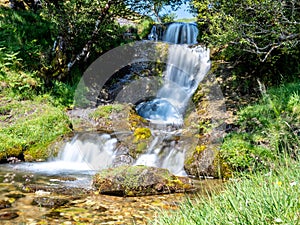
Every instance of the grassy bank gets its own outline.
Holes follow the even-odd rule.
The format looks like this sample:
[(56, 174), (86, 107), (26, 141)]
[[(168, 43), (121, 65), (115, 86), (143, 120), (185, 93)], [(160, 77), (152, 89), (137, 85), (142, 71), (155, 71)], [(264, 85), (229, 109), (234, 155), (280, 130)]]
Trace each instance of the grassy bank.
[(216, 194), (209, 198), (188, 200), (182, 204), (179, 211), (169, 212), (160, 212), (154, 224), (174, 224), (178, 225), (201, 224), (286, 224), (299, 224), (300, 218), (300, 176), (299, 172), (300, 128), (300, 83), (293, 83), (274, 88), (267, 91), (261, 86), (262, 97), (256, 104), (247, 106), (238, 111), (236, 120), (232, 130), (225, 138), (220, 151), (221, 156), (234, 173), (234, 179), (227, 183), (225, 190), (220, 194)]
[(71, 131), (69, 119), (63, 111), (46, 102), (35, 100), (27, 100), (19, 101), (1, 96), (0, 99), (0, 161), (5, 162), (8, 157), (17, 157), (28, 161), (45, 159), (51, 155), (51, 152), (47, 149), (51, 144)]
[(225, 191), (212, 197), (203, 199), (189, 200), (182, 204), (179, 211), (171, 213), (161, 212), (160, 217), (156, 220), (154, 224), (186, 225), (223, 224), (251, 224), (255, 225), (264, 224), (299, 224), (300, 218), (300, 202), (299, 198), (300, 192), (300, 176), (299, 172), (300, 166), (298, 162), (288, 161), (286, 165), (277, 168), (268, 173), (261, 173), (249, 175), (229, 183)]

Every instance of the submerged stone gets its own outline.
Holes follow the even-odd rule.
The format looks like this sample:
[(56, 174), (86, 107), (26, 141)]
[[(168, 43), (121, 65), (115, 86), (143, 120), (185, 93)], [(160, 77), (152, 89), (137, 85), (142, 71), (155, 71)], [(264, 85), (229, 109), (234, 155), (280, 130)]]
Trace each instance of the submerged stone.
[[(5, 195), (5, 196), (9, 198), (17, 199), (25, 197), (25, 195), (19, 192), (12, 192)], [(1, 205), (0, 207), (1, 209)]]
[(0, 200), (0, 209), (10, 208), (11, 207), (11, 203), (8, 201), (4, 200)]
[(189, 178), (185, 177), (179, 177), (172, 174), (166, 169), (153, 167), (141, 166), (122, 166), (120, 167), (107, 169), (103, 170), (95, 175), (93, 181), (93, 185), (98, 189), (101, 194), (113, 195), (118, 196), (142, 196), (160, 194), (166, 194), (178, 192), (186, 192), (195, 191), (196, 189), (192, 182)]
[(35, 205), (37, 205), (41, 207), (52, 208), (56, 208), (64, 205), (68, 203), (69, 201), (70, 200), (60, 198), (46, 197), (35, 197), (33, 200), (32, 204)]
[(19, 216), (17, 212), (19, 211), (16, 210), (8, 210), (4, 211), (1, 211), (0, 214), (0, 220), (10, 220), (15, 218)]

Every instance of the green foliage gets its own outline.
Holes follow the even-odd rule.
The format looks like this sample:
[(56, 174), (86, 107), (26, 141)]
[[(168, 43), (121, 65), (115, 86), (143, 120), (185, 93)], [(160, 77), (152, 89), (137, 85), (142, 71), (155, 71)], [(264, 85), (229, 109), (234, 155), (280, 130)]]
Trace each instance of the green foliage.
[(293, 83), (280, 87), (271, 89), (267, 92), (263, 93), (263, 97), (259, 103), (245, 107), (237, 113), (237, 124), (239, 127), (238, 133), (232, 133), (226, 137), (221, 148), (221, 157), (235, 170), (241, 171), (246, 170), (255, 170), (265, 168), (269, 168), (273, 165), (272, 161), (279, 160), (286, 155), (295, 159), (299, 153), (300, 147), (300, 125), (299, 121), (300, 115), (299, 105), (300, 99), (299, 93), (300, 87), (300, 83)]
[(193, 0), (194, 7), (198, 10), (198, 23), (202, 33), (201, 37), (201, 41), (211, 46), (218, 47), (219, 51), (217, 56), (223, 60), (229, 60), (238, 61), (240, 66), (247, 70), (254, 70), (258, 76), (265, 81), (268, 79), (278, 82), (282, 79), (292, 81), (296, 78), (300, 71), (299, 56), (300, 51), (299, 46), (300, 34), (299, 17), (300, 19), (299, 8), (299, 2), (295, 0), (283, 1), (275, 1), (271, 0), (259, 1), (249, 0), (251, 1), (223, 1)]
[(189, 18), (175, 19), (176, 22), (180, 22), (189, 23), (196, 22), (197, 20), (196, 16), (195, 18)]
[(152, 19), (151, 19), (147, 17), (143, 19), (142, 19), (138, 25), (137, 27), (138, 31), (138, 34), (140, 39), (144, 39), (147, 38), (147, 37), (150, 32), (153, 25), (153, 23)]
[(167, 23), (174, 22), (176, 18), (176, 14), (174, 13), (169, 13), (171, 14), (166, 14), (161, 17), (161, 22), (163, 23)]
[(41, 91), (42, 87), (42, 83), (38, 76), (34, 73), (18, 71), (15, 71), (11, 69), (6, 67), (2, 67), (2, 70), (0, 74), (0, 84), (1, 82), (0, 88), (1, 92), (7, 96), (14, 97), (12, 98), (24, 100), (27, 99), (32, 99)]
[[(5, 59), (5, 66), (15, 69), (16, 65), (19, 68), (30, 70), (38, 70), (42, 65), (46, 63), (46, 53), (53, 44), (52, 37), (53, 24), (46, 20), (41, 16), (30, 11), (16, 11), (4, 7), (0, 7), (0, 34), (1, 38), (0, 43), (1, 50), (0, 57), (0, 67)], [(22, 61), (22, 67), (19, 62)]]
[(245, 133), (232, 133), (226, 137), (222, 146), (221, 153), (222, 158), (232, 169), (236, 171), (255, 170), (259, 170), (263, 169), (268, 166), (270, 167), (274, 159), (276, 159), (275, 155), (276, 154), (269, 149), (259, 145), (255, 141), (255, 136)]
[(17, 101), (10, 99), (6, 99), (2, 97), (0, 103), (0, 159), (1, 161), (11, 156), (23, 156), (28, 160), (44, 159), (50, 156), (51, 152), (47, 152), (47, 146), (60, 137), (70, 132), (70, 122), (64, 112), (47, 104), (34, 101)]
[(125, 4), (132, 10), (141, 14), (153, 17), (157, 19), (157, 22), (162, 22), (161, 18), (171, 13), (170, 11), (165, 14), (162, 14), (162, 11), (166, 11), (166, 10), (165, 6), (169, 6), (174, 10), (178, 9), (181, 5), (189, 1), (185, 0), (152, 0), (148, 1), (128, 0), (124, 0)]
[(4, 70), (6, 66), (6, 68), (17, 69), (20, 65), (20, 61), (21, 63), (22, 59), (17, 57), (19, 53), (20, 52), (8, 52), (6, 47), (0, 47), (0, 68), (3, 75), (3, 70)]
[(220, 193), (215, 193), (210, 197), (204, 198), (201, 196), (193, 200), (189, 199), (180, 205), (180, 209), (173, 212), (161, 212), (154, 224), (185, 225), (208, 224), (208, 225), (231, 224), (263, 225), (276, 224), (289, 224), (294, 225), (299, 224), (300, 217), (299, 212), (300, 203), (299, 200), (300, 191), (299, 184), (300, 177), (299, 170), (299, 162), (288, 161), (288, 166), (283, 166), (269, 173), (263, 174), (256, 174), (255, 176), (245, 177), (237, 181), (227, 184), (225, 190)]
[(124, 3), (120, 1), (100, 1), (73, 0), (69, 1), (65, 1), (48, 3), (42, 12), (42, 15), (50, 21), (57, 27), (56, 36), (56, 40), (50, 61), (52, 62), (44, 68), (45, 73), (52, 79), (64, 80), (68, 79), (70, 67), (72, 67), (74, 61), (79, 64), (78, 67), (83, 72), (89, 64), (105, 52), (124, 43), (123, 36), (124, 31), (125, 28), (120, 26), (115, 20), (118, 17), (126, 18), (130, 16), (133, 20), (136, 15), (132, 12), (130, 12)]

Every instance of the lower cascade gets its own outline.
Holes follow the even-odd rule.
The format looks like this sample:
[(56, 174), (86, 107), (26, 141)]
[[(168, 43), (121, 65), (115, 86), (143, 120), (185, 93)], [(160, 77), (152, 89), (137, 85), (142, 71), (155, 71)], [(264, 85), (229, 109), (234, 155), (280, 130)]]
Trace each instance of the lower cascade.
[(134, 162), (128, 151), (120, 150), (117, 145), (118, 141), (113, 135), (97, 133), (85, 133), (75, 135), (71, 141), (66, 143), (64, 147), (61, 151), (58, 156), (46, 162), (34, 163), (12, 164), (15, 169), (20, 169), (49, 175), (56, 174), (69, 174), (73, 175), (80, 174), (93, 174), (100, 170), (121, 165), (128, 164), (152, 166), (169, 169), (173, 173), (177, 175), (185, 175), (184, 168), (184, 152), (181, 146), (174, 141), (168, 139), (176, 133), (172, 133), (164, 131), (154, 131), (153, 133), (154, 137), (147, 152), (143, 154)]

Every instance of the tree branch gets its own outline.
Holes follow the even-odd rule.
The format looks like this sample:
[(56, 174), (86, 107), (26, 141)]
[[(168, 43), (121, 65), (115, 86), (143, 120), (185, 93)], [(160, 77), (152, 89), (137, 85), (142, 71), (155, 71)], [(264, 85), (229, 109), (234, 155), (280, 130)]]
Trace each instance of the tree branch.
[(104, 8), (102, 9), (100, 14), (95, 23), (95, 27), (90, 39), (85, 45), (82, 50), (81, 53), (77, 54), (77, 55), (74, 60), (69, 62), (68, 65), (69, 72), (74, 65), (74, 64), (79, 61), (83, 59), (81, 58), (87, 58), (92, 47), (96, 39), (96, 35), (97, 36), (100, 29), (100, 24), (105, 20), (107, 15), (109, 14), (109, 10), (113, 4), (117, 3), (119, 1), (117, 0), (108, 0)]

